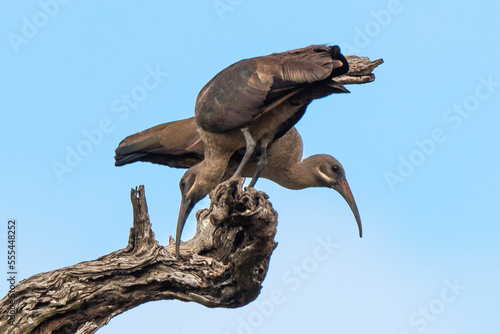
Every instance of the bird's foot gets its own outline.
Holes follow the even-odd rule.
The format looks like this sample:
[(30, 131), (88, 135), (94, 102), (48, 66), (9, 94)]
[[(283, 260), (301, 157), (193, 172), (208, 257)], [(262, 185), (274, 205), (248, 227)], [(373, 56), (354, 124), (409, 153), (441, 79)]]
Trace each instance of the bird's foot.
[(239, 178), (231, 177), (230, 179), (217, 185), (215, 189), (212, 192), (213, 199), (214, 198), (220, 198), (224, 193), (229, 192), (232, 196), (236, 198), (237, 197), (243, 192), (243, 183), (245, 182), (245, 178)]

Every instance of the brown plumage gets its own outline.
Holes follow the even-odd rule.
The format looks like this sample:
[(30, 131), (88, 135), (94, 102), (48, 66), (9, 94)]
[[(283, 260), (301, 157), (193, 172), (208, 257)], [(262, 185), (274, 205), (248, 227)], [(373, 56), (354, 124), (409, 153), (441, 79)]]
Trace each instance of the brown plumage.
[(193, 117), (187, 119), (161, 124), (127, 137), (121, 141), (115, 152), (115, 165), (120, 166), (138, 161), (142, 161), (165, 165), (176, 168), (189, 168), (200, 162), (204, 159), (204, 145), (198, 132), (198, 128)]
[[(331, 79), (335, 77), (347, 73), (349, 69), (348, 62), (341, 53), (338, 46), (329, 47), (320, 45), (313, 45), (308, 47), (270, 55), (242, 60), (226, 68), (219, 73), (203, 87), (197, 98), (195, 109), (196, 122), (205, 131), (220, 133), (242, 128), (248, 125), (258, 117), (284, 104), (304, 107), (314, 99), (323, 97), (335, 93), (342, 93), (349, 92), (342, 86)], [(301, 114), (291, 119), (287, 118), (279, 124), (284, 124), (281, 135), (294, 125), (302, 115), (305, 109), (299, 108)]]

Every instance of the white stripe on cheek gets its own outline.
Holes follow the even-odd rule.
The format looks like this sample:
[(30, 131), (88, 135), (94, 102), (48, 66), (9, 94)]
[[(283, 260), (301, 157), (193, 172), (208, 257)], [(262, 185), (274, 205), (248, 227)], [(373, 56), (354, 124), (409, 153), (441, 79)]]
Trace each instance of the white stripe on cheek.
[(321, 177), (327, 182), (328, 182), (328, 183), (332, 181), (332, 179), (320, 170), (318, 168), (318, 172)]

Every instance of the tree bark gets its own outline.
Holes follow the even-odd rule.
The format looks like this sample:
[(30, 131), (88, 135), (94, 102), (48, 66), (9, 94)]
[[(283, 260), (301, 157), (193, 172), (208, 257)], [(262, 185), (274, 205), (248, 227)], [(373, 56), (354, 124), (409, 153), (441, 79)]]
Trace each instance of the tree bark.
[[(268, 199), (267, 195), (252, 188), (241, 192), (241, 184), (225, 182), (217, 187), (211, 195), (211, 208), (197, 211), (197, 229), (194, 237), (181, 245), (180, 260), (175, 259), (175, 246), (173, 238), (165, 247), (159, 245), (151, 228), (143, 186), (131, 191), (134, 218), (127, 247), (91, 261), (83, 262), (73, 266), (35, 275), (20, 282), (15, 288), (15, 294), (4, 297), (0, 302), (0, 334), (51, 333), (73, 333), (86, 334), (93, 333), (106, 324), (116, 315), (148, 301), (176, 299), (184, 301), (193, 301), (209, 307), (235, 308), (248, 304), (258, 296), (269, 265), (270, 257), (277, 244), (274, 240), (277, 223), (277, 215)], [(342, 84), (359, 84), (374, 81), (373, 69), (384, 61), (380, 60), (372, 61), (365, 57), (347, 56), (350, 66), (349, 73), (334, 79)], [(15, 305), (15, 318), (9, 318), (10, 305)]]
[(382, 59), (371, 61), (366, 57), (360, 57), (352, 55), (347, 55), (346, 58), (349, 64), (349, 71), (344, 75), (334, 78), (334, 80), (344, 85), (351, 84), (362, 84), (371, 82), (375, 80), (375, 76), (372, 72), (376, 67), (383, 63)]

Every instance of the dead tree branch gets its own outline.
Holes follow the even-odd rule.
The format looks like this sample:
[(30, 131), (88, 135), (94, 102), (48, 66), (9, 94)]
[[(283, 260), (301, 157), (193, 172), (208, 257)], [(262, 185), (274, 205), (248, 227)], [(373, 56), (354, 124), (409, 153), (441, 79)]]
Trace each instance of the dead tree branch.
[(382, 59), (371, 61), (366, 57), (360, 57), (352, 55), (347, 55), (349, 56), (345, 56), (349, 64), (349, 72), (339, 77), (335, 77), (334, 80), (344, 85), (353, 84), (362, 84), (371, 82), (375, 80), (375, 76), (372, 72), (376, 67), (383, 63)]
[[(274, 236), (276, 232), (277, 215), (264, 193), (250, 189), (238, 195), (235, 184), (226, 183), (213, 194), (210, 209), (200, 210), (197, 214), (198, 225), (195, 237), (181, 246), (181, 261), (175, 261), (173, 242), (164, 247), (159, 245), (151, 229), (143, 186), (131, 191), (134, 219), (127, 247), (94, 260), (77, 264), (73, 266), (35, 275), (18, 283), (15, 297), (6, 297), (0, 301), (0, 333), (18, 334), (33, 333), (93, 333), (106, 324), (116, 315), (148, 301), (174, 299), (197, 302), (208, 307), (221, 307), (232, 308), (246, 305), (257, 297), (266, 274), (271, 254), (275, 247)], [(7, 316), (7, 310), (12, 301), (16, 307), (16, 316), (11, 325)]]

